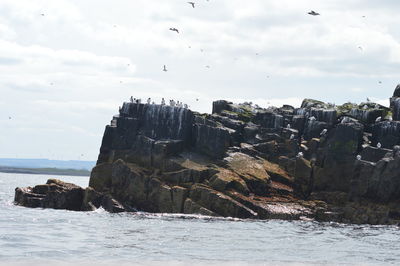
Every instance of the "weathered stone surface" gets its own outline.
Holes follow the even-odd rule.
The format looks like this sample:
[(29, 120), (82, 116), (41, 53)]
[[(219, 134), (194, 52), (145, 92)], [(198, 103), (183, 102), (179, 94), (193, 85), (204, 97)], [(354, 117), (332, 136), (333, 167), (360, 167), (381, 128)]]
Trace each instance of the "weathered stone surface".
[(83, 189), (70, 184), (54, 181), (31, 188), (16, 188), (15, 201), (22, 206), (61, 208), (75, 210), (92, 210), (102, 207), (110, 212), (135, 211), (198, 214), (230, 217), (272, 219), (300, 219), (304, 217), (325, 221), (400, 224), (400, 145), (400, 127), (400, 84), (390, 101), (392, 110), (370, 101), (359, 104), (349, 103), (336, 105), (306, 98), (299, 109), (289, 106), (263, 108), (250, 102), (239, 104), (223, 101), (213, 102), (213, 114), (200, 114), (178, 106), (154, 105), (129, 102), (122, 106), (119, 115), (113, 116), (111, 123), (105, 130), (97, 164), (91, 173), (90, 187)]
[(231, 153), (228, 157), (224, 158), (228, 168), (230, 169), (238, 175), (245, 181), (247, 186), (251, 192), (260, 195), (266, 195), (268, 192), (268, 185), (270, 181), (270, 177), (265, 170), (262, 164), (262, 162), (242, 153)]
[(225, 169), (221, 169), (221, 170), (212, 177), (211, 176), (210, 182), (210, 186), (214, 189), (220, 191), (224, 191), (232, 189), (240, 192), (243, 194), (248, 194), (249, 190), (246, 184), (246, 182), (235, 173), (231, 171)]
[(194, 202), (189, 198), (187, 198), (184, 203), (184, 209), (183, 213), (188, 214), (198, 214), (208, 216), (220, 216)]
[(122, 212), (126, 210), (122, 205), (107, 194), (100, 193), (89, 187), (86, 190), (76, 185), (55, 179), (49, 179), (45, 185), (39, 185), (32, 188), (31, 187), (23, 188), (16, 188), (15, 199), (16, 203), (23, 206), (35, 208), (44, 208), (63, 209), (77, 211), (90, 211), (95, 209), (101, 207), (110, 212)]
[(230, 197), (202, 184), (196, 184), (191, 187), (190, 196), (191, 200), (211, 211), (217, 213), (222, 216), (227, 217), (250, 218), (256, 218), (257, 214), (255, 212), (234, 200)]
[(195, 124), (194, 129), (195, 149), (200, 152), (213, 158), (222, 158), (227, 150), (231, 143), (231, 138), (229, 130), (221, 127), (212, 127), (205, 125)]
[(297, 158), (296, 162), (294, 178), (294, 181), (296, 185), (296, 192), (302, 196), (303, 198), (307, 198), (310, 194), (312, 190), (313, 182), (313, 168), (311, 164), (308, 160), (305, 159), (300, 157), (301, 158)]
[(382, 147), (390, 149), (394, 146), (400, 144), (400, 121), (385, 121), (377, 123), (376, 124), (372, 126), (372, 145), (376, 146), (378, 144), (376, 143), (381, 143)]
[(377, 162), (383, 158), (386, 154), (391, 152), (391, 150), (390, 149), (380, 148), (370, 146), (366, 146), (360, 153), (362, 160), (372, 162)]

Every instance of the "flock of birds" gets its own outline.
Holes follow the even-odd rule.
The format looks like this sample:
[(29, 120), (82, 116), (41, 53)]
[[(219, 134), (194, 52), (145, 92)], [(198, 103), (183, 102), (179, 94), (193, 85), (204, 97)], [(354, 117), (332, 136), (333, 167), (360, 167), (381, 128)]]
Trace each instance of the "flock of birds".
[[(313, 16), (320, 16), (321, 14), (313, 10), (312, 10), (307, 13), (307, 14)], [(170, 27), (169, 30), (175, 32), (179, 34), (179, 29), (178, 29), (174, 27)], [(192, 6), (192, 8), (195, 8), (196, 3), (194, 2), (186, 2)], [(166, 72), (168, 71), (166, 65), (163, 66), (163, 71)], [(362, 46), (358, 46), (358, 49), (361, 51), (363, 51), (363, 47)], [(382, 81), (378, 81), (379, 84), (382, 84)], [(207, 64), (206, 68), (210, 68), (209, 64), (208, 66)], [(267, 77), (268, 78), (270, 78), (269, 74)], [(203, 49), (201, 49), (201, 52), (203, 52)], [(256, 55), (259, 55), (259, 53), (256, 53)], [(365, 18), (365, 16), (361, 16), (364, 18)], [(191, 48), (190, 45), (189, 48)], [(237, 58), (234, 59), (237, 60)], [(206, 0), (208, 1), (210, 0)]]
[[(169, 106), (174, 107), (184, 108), (187, 109), (191, 107), (185, 103), (178, 101), (176, 101), (172, 99), (173, 100), (169, 100)], [(134, 98), (132, 95), (130, 98), (130, 102), (132, 103), (141, 104), (142, 102), (143, 101), (139, 98)], [(150, 105), (155, 105), (156, 103), (149, 98), (148, 98), (146, 102), (146, 104)], [(162, 98), (161, 101), (161, 105), (166, 105), (166, 102), (164, 98)], [(121, 110), (122, 108), (123, 107), (118, 108)], [(198, 101), (198, 99), (195, 100)]]

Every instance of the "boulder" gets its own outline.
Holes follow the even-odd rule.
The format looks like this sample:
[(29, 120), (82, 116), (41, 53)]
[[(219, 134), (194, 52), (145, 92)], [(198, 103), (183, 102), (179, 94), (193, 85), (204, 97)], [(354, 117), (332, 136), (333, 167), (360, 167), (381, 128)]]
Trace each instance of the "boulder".
[(15, 193), (15, 203), (22, 206), (36, 208), (45, 208), (62, 209), (76, 211), (90, 211), (95, 209), (101, 207), (110, 212), (122, 212), (126, 209), (118, 202), (109, 195), (97, 192), (91, 188), (84, 189), (74, 184), (65, 182), (55, 179), (49, 179), (45, 185), (38, 185), (32, 188), (31, 187), (23, 188), (16, 188)]

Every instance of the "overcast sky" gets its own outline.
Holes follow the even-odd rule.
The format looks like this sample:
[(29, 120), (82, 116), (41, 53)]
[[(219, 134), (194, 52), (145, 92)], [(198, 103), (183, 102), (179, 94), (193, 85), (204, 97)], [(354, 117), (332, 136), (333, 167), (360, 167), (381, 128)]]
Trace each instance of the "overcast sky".
[[(2, 125), (0, 132), (0, 157), (96, 160), (105, 126), (118, 111), (118, 107), (131, 96), (160, 101), (161, 97), (184, 101), (195, 111), (210, 112), (212, 100), (252, 101), (262, 106), (269, 104), (280, 105), (287, 103), (298, 106), (303, 98), (309, 97), (340, 104), (347, 101), (360, 102), (368, 98), (386, 104), (400, 78), (400, 22), (399, 17), (400, 1), (396, 0), (247, 0), (197, 0), (194, 8), (183, 0), (0, 0), (0, 121)], [(306, 15), (311, 10), (319, 12), (321, 16)], [(180, 33), (169, 31), (170, 26), (177, 28)], [(161, 71), (165, 63), (169, 72)]]

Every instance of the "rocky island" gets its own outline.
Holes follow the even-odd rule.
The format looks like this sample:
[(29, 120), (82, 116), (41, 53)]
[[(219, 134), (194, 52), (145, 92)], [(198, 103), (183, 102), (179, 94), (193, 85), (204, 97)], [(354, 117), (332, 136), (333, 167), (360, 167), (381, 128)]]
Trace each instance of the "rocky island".
[(368, 101), (360, 104), (346, 103), (341, 106), (305, 98), (300, 108), (289, 106), (262, 108), (250, 103), (236, 104), (222, 100), (213, 102), (212, 114), (200, 114), (183, 107), (125, 102), (119, 112), (105, 129), (97, 164), (92, 170), (88, 189), (50, 178), (46, 185), (15, 189), (15, 203), (23, 206), (88, 211), (101, 207), (111, 212), (140, 211), (159, 213), (177, 213), (258, 219), (310, 219), (350, 223), (387, 224), (400, 224), (400, 145), (400, 103), (400, 84), (390, 100), (390, 108)]

